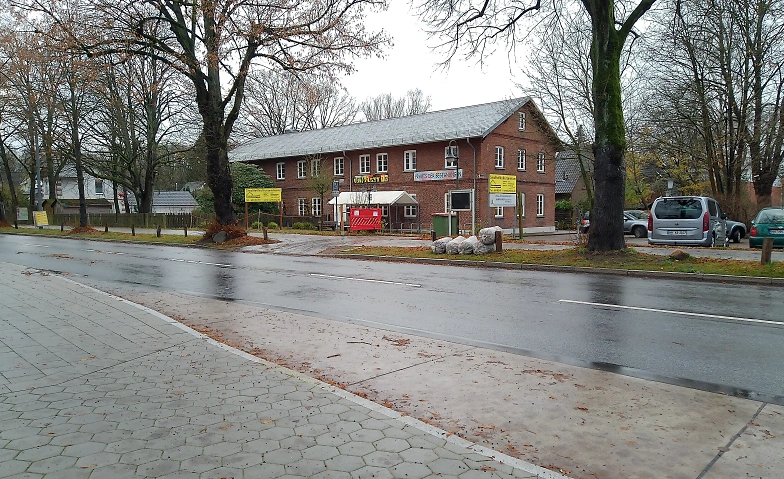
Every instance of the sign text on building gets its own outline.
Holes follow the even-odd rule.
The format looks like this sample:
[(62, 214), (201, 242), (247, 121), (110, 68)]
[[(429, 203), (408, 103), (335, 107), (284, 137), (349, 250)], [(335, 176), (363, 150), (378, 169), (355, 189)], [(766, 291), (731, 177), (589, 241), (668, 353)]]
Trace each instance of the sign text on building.
[(517, 177), (514, 175), (509, 175), (489, 174), (489, 193), (516, 193), (516, 187)]
[(376, 183), (385, 183), (389, 181), (389, 174), (376, 174), (374, 175), (361, 175), (353, 177), (353, 184)]
[(258, 202), (282, 202), (282, 188), (245, 188), (245, 203)]
[(463, 176), (462, 168), (458, 170), (452, 169), (445, 170), (423, 171), (414, 173), (414, 181), (438, 181), (453, 180), (464, 177)]

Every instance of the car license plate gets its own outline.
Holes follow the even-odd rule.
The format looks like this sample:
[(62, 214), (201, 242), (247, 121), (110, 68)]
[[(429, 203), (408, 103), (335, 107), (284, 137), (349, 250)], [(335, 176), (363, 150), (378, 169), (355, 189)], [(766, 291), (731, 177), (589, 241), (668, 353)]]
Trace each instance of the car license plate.
[(686, 231), (676, 230), (668, 230), (668, 235), (686, 235), (687, 233)]
[(784, 235), (784, 230), (769, 230), (769, 233), (772, 235)]

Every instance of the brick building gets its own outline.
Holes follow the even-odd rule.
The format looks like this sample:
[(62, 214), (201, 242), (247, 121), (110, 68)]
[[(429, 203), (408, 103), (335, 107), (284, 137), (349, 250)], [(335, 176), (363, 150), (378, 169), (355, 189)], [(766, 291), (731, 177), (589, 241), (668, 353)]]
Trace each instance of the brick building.
[[(497, 225), (509, 230), (517, 225), (514, 207), (495, 207), (489, 202), (489, 174), (515, 175), (517, 192), (523, 194), (524, 232), (554, 231), (555, 157), (561, 143), (534, 103), (528, 97), (403, 117), (254, 139), (232, 150), (229, 155), (231, 161), (242, 161), (260, 166), (282, 190), (285, 215), (318, 216), (323, 211), (326, 218), (335, 219), (334, 209), (322, 203), (307, 180), (313, 174), (326, 173), (338, 182), (340, 192), (363, 192), (371, 205), (372, 191), (404, 191), (416, 199), (418, 205), (402, 205), (399, 212), (394, 205), (382, 205), (388, 224), (394, 229), (430, 229), (432, 214), (446, 211), (448, 190), (475, 188), (477, 225)], [(462, 212), (460, 218), (460, 229), (471, 229), (471, 212)]]

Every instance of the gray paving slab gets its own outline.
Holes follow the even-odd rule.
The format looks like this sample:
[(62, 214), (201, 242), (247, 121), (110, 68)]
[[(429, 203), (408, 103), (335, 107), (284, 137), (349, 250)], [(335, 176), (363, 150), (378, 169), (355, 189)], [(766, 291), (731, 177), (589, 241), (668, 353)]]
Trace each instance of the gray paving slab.
[(563, 476), (457, 438), (444, 440), (445, 432), (406, 417), (353, 394), (217, 343), (156, 312), (65, 279), (2, 263), (0, 270), (0, 369), (5, 390), (0, 390), (0, 472), (5, 477), (85, 478), (118, 477), (420, 477), (446, 477), (472, 471), (480, 475), (494, 470), (492, 477), (539, 477), (553, 479)]

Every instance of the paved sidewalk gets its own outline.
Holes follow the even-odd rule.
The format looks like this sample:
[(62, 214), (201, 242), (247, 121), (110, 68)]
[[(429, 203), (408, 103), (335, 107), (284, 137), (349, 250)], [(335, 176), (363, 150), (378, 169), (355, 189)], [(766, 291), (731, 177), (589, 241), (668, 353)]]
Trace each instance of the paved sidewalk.
[(0, 476), (8, 478), (118, 478), (122, 477), (209, 478), (347, 478), (422, 477), (499, 478), (560, 478), (564, 476), (476, 445), (344, 391), (219, 344), (154, 311), (63, 278), (8, 264), (0, 264)]

